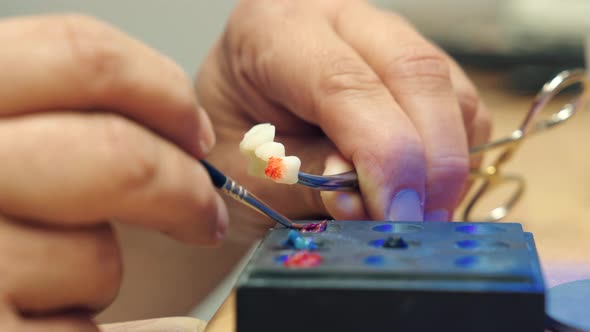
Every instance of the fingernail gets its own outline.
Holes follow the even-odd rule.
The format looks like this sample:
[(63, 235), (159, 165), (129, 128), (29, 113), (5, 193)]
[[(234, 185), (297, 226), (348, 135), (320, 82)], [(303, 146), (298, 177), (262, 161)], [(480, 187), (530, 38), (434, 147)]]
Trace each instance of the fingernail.
[(216, 138), (215, 140), (215, 135), (213, 127), (211, 122), (205, 110), (200, 106), (198, 110), (199, 116), (199, 124), (200, 128), (199, 139), (199, 146), (201, 153), (205, 155), (209, 153), (215, 144)]
[(199, 142), (199, 147), (202, 154), (207, 155), (211, 150), (213, 146), (213, 145), (209, 143), (205, 140), (204, 139), (200, 139)]
[(415, 190), (406, 189), (398, 192), (394, 197), (391, 203), (387, 217), (391, 221), (423, 221), (423, 209), (420, 196)]
[(424, 220), (429, 222), (433, 222), (448, 221), (449, 216), (449, 212), (445, 209), (437, 209), (426, 213), (424, 217)]

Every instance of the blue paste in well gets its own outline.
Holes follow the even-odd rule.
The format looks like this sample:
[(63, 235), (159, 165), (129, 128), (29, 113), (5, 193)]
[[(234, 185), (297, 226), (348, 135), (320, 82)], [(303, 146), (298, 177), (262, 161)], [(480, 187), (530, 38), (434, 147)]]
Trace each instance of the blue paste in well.
[(317, 250), (317, 245), (313, 242), (313, 238), (308, 238), (304, 237), (298, 232), (292, 229), (288, 234), (288, 238), (284, 245), (289, 248), (297, 250)]

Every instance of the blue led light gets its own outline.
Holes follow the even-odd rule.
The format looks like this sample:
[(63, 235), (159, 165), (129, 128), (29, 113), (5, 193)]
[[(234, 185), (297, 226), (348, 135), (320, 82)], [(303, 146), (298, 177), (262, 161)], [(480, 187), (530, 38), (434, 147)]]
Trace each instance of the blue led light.
[(460, 267), (467, 268), (473, 267), (474, 266), (478, 264), (480, 260), (478, 256), (463, 256), (455, 260), (455, 264)]
[(461, 248), (462, 249), (474, 249), (479, 247), (480, 245), (479, 241), (475, 240), (461, 240), (456, 243), (457, 247)]
[(364, 263), (367, 265), (374, 266), (382, 266), (385, 264), (385, 260), (384, 256), (378, 255), (370, 255), (372, 256), (368, 256), (364, 259)]
[(389, 224), (383, 224), (375, 226), (371, 229), (378, 232), (393, 233), (401, 234), (406, 233), (411, 233), (421, 231), (423, 228), (423, 226), (407, 223), (393, 223)]
[(392, 224), (384, 224), (376, 226), (375, 225), (372, 229), (375, 231), (380, 232), (392, 232), (393, 226)]
[(475, 234), (477, 231), (476, 225), (461, 225), (463, 226), (458, 226), (456, 229), (456, 231), (468, 234)]
[(502, 228), (497, 226), (487, 224), (483, 225), (479, 224), (468, 224), (466, 225), (462, 225), (455, 228), (456, 231), (459, 232), (469, 234), (493, 234), (503, 232), (506, 230)]
[(289, 255), (285, 254), (286, 255), (280, 255), (275, 257), (274, 260), (277, 263), (281, 264), (283, 263), (288, 259)]
[(369, 244), (371, 246), (379, 248), (383, 247), (384, 242), (385, 244), (385, 239), (378, 239), (376, 240), (370, 241)]

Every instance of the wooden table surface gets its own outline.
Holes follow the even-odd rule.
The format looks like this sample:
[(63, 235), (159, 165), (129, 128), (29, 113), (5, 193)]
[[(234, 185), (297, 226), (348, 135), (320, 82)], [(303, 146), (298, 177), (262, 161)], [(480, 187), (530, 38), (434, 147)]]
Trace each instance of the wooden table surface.
[[(507, 220), (520, 222), (526, 230), (534, 234), (543, 265), (564, 264), (583, 266), (590, 266), (590, 186), (590, 119), (590, 111), (586, 110), (577, 115), (564, 125), (535, 137), (525, 142), (515, 157), (506, 167), (506, 171), (516, 172), (524, 175), (527, 182), (527, 190), (523, 199)], [(530, 104), (532, 97), (515, 95), (502, 88), (507, 85), (503, 74), (470, 73), (480, 90), (482, 97), (494, 118), (494, 138), (508, 134), (518, 126)], [(228, 332), (235, 331), (235, 295), (232, 293), (207, 326), (206, 332)]]

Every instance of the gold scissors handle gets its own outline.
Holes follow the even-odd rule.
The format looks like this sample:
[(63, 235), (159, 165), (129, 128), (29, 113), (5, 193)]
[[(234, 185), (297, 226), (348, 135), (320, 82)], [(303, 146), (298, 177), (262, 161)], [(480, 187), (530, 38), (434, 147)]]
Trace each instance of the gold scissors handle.
[[(476, 221), (501, 221), (519, 201), (525, 190), (525, 180), (519, 175), (502, 174), (501, 167), (513, 157), (517, 149), (523, 141), (531, 135), (537, 134), (562, 124), (573, 117), (579, 110), (585, 108), (588, 102), (590, 80), (587, 72), (581, 69), (564, 71), (545, 84), (534, 100), (521, 125), (508, 136), (491, 142), (476, 148), (478, 153), (483, 153), (500, 148), (504, 148), (494, 162), (482, 168), (471, 173), (472, 179), (479, 179), (484, 180), (467, 202), (461, 218), (466, 221), (474, 221), (473, 212), (478, 203), (482, 202), (482, 197), (496, 187), (503, 185), (512, 185), (516, 188), (505, 199), (502, 203), (491, 209), (487, 215), (478, 217)], [(564, 105), (547, 119), (535, 120), (554, 97), (564, 90), (578, 84), (580, 90), (576, 97)]]

